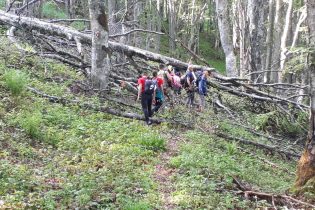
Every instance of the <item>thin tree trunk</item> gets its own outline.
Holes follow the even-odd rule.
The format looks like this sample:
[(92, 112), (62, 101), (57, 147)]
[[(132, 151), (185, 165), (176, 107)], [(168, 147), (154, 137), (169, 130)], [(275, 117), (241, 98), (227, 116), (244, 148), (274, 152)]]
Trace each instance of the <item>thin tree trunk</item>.
[[(267, 41), (266, 39), (267, 44), (266, 63), (264, 70), (271, 70), (272, 61), (273, 43), (274, 22), (275, 13), (274, 0), (270, 0), (269, 3), (269, 27), (267, 35)], [(265, 83), (269, 83), (271, 79), (271, 72), (267, 72), (265, 75), (264, 80)], [(274, 82), (273, 80), (272, 82)]]
[(171, 54), (174, 54), (175, 52), (175, 48), (176, 30), (176, 25), (175, 14), (176, 16), (175, 9), (175, 0), (168, 0), (168, 9), (169, 27), (169, 35), (170, 37), (169, 42), (169, 46)]
[(92, 66), (91, 73), (91, 81), (94, 87), (102, 90), (106, 88), (108, 84), (108, 80), (110, 69), (109, 55), (106, 50), (102, 48), (103, 44), (108, 49), (108, 19), (105, 13), (105, 7), (101, 0), (89, 0), (89, 7), (91, 24), (92, 34), (92, 43), (91, 62)]
[[(281, 42), (281, 34), (283, 31), (283, 19), (282, 17), (284, 12), (283, 9), (283, 0), (276, 0), (276, 8), (274, 28), (275, 28), (274, 33), (274, 39), (273, 54), (272, 59), (271, 70), (279, 70), (280, 66), (280, 62)], [(276, 72), (271, 72), (270, 77), (270, 81), (271, 83), (275, 83), (278, 82), (278, 73)]]
[(225, 54), (226, 60), (226, 71), (227, 75), (232, 77), (237, 75), (236, 57), (234, 53), (232, 37), (230, 36), (231, 32), (231, 28), (229, 22), (229, 15), (228, 8), (229, 10), (228, 0), (216, 0), (216, 8), (218, 20), (218, 24), (220, 33), (221, 43)]
[(284, 74), (284, 70), (286, 59), (286, 55), (288, 50), (286, 46), (287, 46), (287, 40), (291, 23), (292, 14), (293, 10), (293, 0), (289, 0), (288, 5), (288, 7), (286, 15), (285, 24), (283, 32), (281, 39), (281, 47), (280, 66), (280, 71), (278, 75), (279, 78), (278, 79), (279, 81), (285, 79), (283, 78)]
[(294, 48), (298, 40), (300, 27), (301, 25), (305, 20), (307, 16), (306, 9), (305, 7), (305, 9), (303, 8), (301, 12), (301, 14), (298, 22), (296, 26), (292, 43), (291, 48)]
[(238, 0), (239, 19), (239, 26), (240, 30), (239, 35), (240, 35), (239, 39), (240, 55), (240, 76), (241, 78), (245, 78), (245, 75), (248, 74), (248, 56), (246, 55), (247, 53), (247, 45), (246, 40), (248, 36), (248, 32), (245, 21), (246, 14), (245, 7), (242, 0)]

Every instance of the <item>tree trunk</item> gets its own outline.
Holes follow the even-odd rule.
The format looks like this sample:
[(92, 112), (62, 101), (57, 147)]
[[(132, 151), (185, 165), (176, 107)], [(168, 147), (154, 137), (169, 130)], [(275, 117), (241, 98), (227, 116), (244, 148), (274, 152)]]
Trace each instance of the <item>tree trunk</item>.
[[(275, 13), (274, 8), (275, 10), (274, 4), (274, 0), (270, 0), (269, 5), (269, 27), (267, 35), (267, 41), (266, 39), (267, 44), (266, 63), (264, 70), (271, 70), (272, 61), (273, 43), (274, 22)], [(265, 83), (269, 83), (271, 78), (271, 72), (266, 72), (268, 73), (265, 73), (264, 81)]]
[(278, 75), (278, 79), (279, 81), (285, 79), (283, 78), (284, 74), (284, 69), (286, 60), (287, 48), (287, 40), (292, 19), (293, 5), (293, 0), (289, 0), (288, 8), (287, 10), (284, 29), (283, 32), (281, 39), (281, 47), (280, 66), (280, 71)]
[(170, 35), (169, 44), (170, 51), (173, 56), (175, 52), (175, 48), (176, 30), (176, 25), (175, 14), (176, 16), (175, 9), (175, 4), (174, 0), (168, 0), (168, 6), (169, 30), (169, 37)]
[[(265, 21), (264, 17), (265, 5), (267, 2), (264, 0), (248, 0), (248, 5), (247, 10), (249, 21), (249, 35), (250, 39), (249, 46), (249, 61), (250, 73), (251, 73), (264, 70), (263, 69), (263, 54), (265, 39), (265, 32), (264, 21)], [(251, 79), (252, 81), (256, 81), (257, 79), (261, 80), (263, 78), (260, 78), (256, 77), (260, 74), (252, 74)]]
[(236, 57), (234, 53), (232, 37), (230, 36), (232, 31), (229, 22), (229, 15), (228, 8), (229, 10), (228, 0), (216, 0), (216, 8), (218, 20), (218, 24), (220, 33), (221, 43), (225, 54), (226, 60), (226, 72), (227, 76), (233, 77), (237, 75), (237, 72)]
[[(110, 68), (109, 56), (107, 51), (108, 47), (108, 19), (105, 13), (105, 7), (101, 0), (89, 0), (89, 7), (91, 24), (92, 34), (92, 41), (91, 62), (92, 66), (91, 73), (91, 81), (94, 87), (102, 90), (106, 88), (108, 84), (108, 79)], [(102, 49), (104, 45), (106, 49)]]
[(305, 188), (305, 190), (309, 189), (310, 191), (314, 192), (315, 186), (314, 187), (315, 167), (315, 113), (315, 35), (314, 37), (315, 31), (315, 0), (308, 0), (306, 4), (307, 6), (307, 21), (309, 32), (309, 46), (311, 51), (308, 56), (309, 69), (310, 73), (310, 87), (311, 101), (310, 120), (309, 133), (304, 152), (303, 153), (298, 164), (297, 171), (297, 177), (295, 187), (299, 190), (305, 185), (309, 182), (311, 184), (310, 188)]
[(69, 19), (73, 19), (75, 16), (74, 12), (75, 0), (65, 0), (65, 5), (67, 13)]
[(108, 0), (108, 10), (109, 22), (108, 20), (109, 26), (113, 26), (116, 22), (116, 14), (115, 16), (116, 10), (116, 0)]
[(249, 73), (248, 70), (248, 56), (246, 55), (247, 53), (247, 42), (246, 42), (248, 35), (248, 28), (245, 22), (246, 13), (245, 8), (245, 6), (242, 0), (238, 0), (239, 20), (239, 43), (240, 53), (239, 51), (240, 61), (240, 76), (241, 78), (245, 78), (245, 75)]
[[(282, 17), (284, 12), (283, 11), (283, 0), (276, 0), (276, 10), (275, 14), (274, 31), (274, 41), (273, 52), (272, 61), (271, 70), (279, 70), (280, 66), (280, 62), (281, 42), (281, 34), (283, 31), (283, 21)], [(278, 82), (278, 73), (276, 72), (271, 72), (270, 77), (270, 81), (271, 83), (275, 83)]]

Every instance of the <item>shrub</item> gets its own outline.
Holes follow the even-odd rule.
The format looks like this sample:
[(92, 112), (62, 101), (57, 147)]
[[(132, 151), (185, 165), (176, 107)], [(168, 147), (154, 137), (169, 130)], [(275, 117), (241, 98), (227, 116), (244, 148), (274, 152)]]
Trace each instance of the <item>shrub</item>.
[(20, 123), (22, 127), (29, 136), (33, 138), (36, 138), (40, 137), (40, 126), (42, 122), (42, 115), (39, 113), (27, 113), (21, 121)]
[(307, 128), (308, 120), (308, 116), (306, 113), (300, 112), (294, 113), (296, 112), (291, 111), (292, 116), (289, 116), (282, 113), (278, 111), (274, 111), (269, 113), (261, 114), (256, 116), (255, 121), (256, 129), (258, 129), (271, 132), (284, 134), (288, 136), (295, 137), (305, 134), (305, 129), (302, 128)]
[(14, 96), (20, 95), (22, 93), (26, 86), (28, 81), (27, 75), (24, 73), (19, 71), (13, 70), (9, 70), (11, 71), (6, 72), (4, 76), (6, 86), (7, 86)]
[(144, 135), (144, 137), (140, 139), (140, 145), (144, 146), (147, 149), (155, 151), (161, 150), (165, 150), (166, 146), (165, 145), (165, 140), (159, 136), (151, 136), (145, 137)]

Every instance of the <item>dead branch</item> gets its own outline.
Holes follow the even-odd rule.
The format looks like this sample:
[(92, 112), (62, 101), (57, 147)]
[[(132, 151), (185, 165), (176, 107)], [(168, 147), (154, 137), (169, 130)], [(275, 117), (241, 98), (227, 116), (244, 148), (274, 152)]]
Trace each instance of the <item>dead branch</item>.
[(17, 12), (16, 11), (17, 15), (20, 15), (24, 10), (24, 9), (37, 2), (41, 0), (34, 0), (30, 2), (27, 1), (27, 3), (21, 7), (16, 10)]
[(302, 86), (294, 84), (284, 83), (275, 83), (271, 84), (259, 83), (254, 83), (250, 85), (254, 86), (258, 86), (273, 87), (283, 87), (281, 86), (287, 87), (291, 87), (295, 89), (305, 89), (309, 87), (307, 86)]
[(301, 205), (305, 207), (311, 207), (312, 209), (315, 208), (315, 205), (299, 200), (291, 196), (287, 195), (281, 195), (273, 194), (262, 192), (255, 191), (243, 185), (241, 181), (239, 181), (236, 177), (232, 177), (233, 179), (233, 183), (236, 184), (237, 188), (241, 191), (237, 192), (237, 194), (243, 194), (245, 198), (250, 199), (248, 198), (256, 197), (260, 199), (266, 200), (274, 205), (275, 205), (275, 203), (279, 205), (288, 205), (286, 204), (290, 201), (294, 203), (296, 205)]
[[(182, 42), (180, 40), (176, 39), (175, 42), (180, 43), (182, 47), (186, 50), (196, 59), (200, 61), (207, 66), (209, 66), (208, 62), (201, 57), (199, 56), (190, 49)], [(172, 39), (172, 37), (170, 36), (168, 37)]]
[(17, 0), (12, 0), (9, 5), (6, 11), (7, 12), (9, 12), (11, 9), (13, 5), (16, 1)]
[(212, 98), (214, 98), (213, 101), (213, 103), (217, 105), (218, 107), (223, 109), (224, 110), (233, 118), (234, 118), (234, 116), (230, 110), (225, 106), (222, 104), (222, 101), (220, 96), (216, 95)]
[(284, 154), (286, 157), (291, 158), (295, 158), (295, 159), (300, 157), (300, 155), (286, 151), (280, 149), (276, 146), (271, 146), (248, 140), (236, 137), (233, 137), (217, 131), (217, 132), (214, 133), (219, 137), (223, 138), (227, 140), (235, 141), (239, 142), (243, 144), (251, 145), (259, 148), (273, 152), (276, 152), (280, 154)]
[(164, 33), (155, 31), (148, 30), (142, 29), (135, 29), (131, 30), (125, 33), (112, 35), (109, 35), (109, 38), (116, 38), (121, 36), (125, 36), (135, 32), (139, 32), (150, 33), (160, 35), (164, 35)]
[(238, 147), (236, 148), (245, 153), (246, 153), (251, 156), (260, 160), (265, 163), (269, 165), (273, 168), (276, 168), (280, 170), (284, 171), (289, 174), (294, 176), (296, 174), (292, 172), (285, 168), (279, 166), (272, 162), (257, 155), (240, 147)]
[(50, 20), (47, 22), (51, 23), (66, 22), (72, 22), (70, 23), (75, 22), (88, 22), (89, 24), (90, 20), (86, 19), (53, 19), (55, 20)]
[(26, 52), (27, 50), (22, 47), (18, 42), (15, 37), (15, 35), (16, 27), (12, 26), (7, 32), (8, 39), (13, 43), (18, 50), (22, 52)]

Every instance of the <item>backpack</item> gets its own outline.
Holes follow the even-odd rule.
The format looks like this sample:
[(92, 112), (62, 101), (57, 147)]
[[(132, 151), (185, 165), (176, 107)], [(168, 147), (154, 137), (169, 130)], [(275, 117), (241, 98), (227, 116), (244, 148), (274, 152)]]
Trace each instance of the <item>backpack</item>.
[(145, 85), (144, 92), (145, 94), (152, 95), (154, 93), (156, 86), (156, 82), (152, 80), (148, 79), (145, 81)]
[(186, 87), (187, 85), (187, 73), (185, 74), (180, 78), (180, 82), (181, 86)]
[(203, 72), (200, 70), (195, 73), (197, 80), (196, 78), (195, 84), (196, 82), (196, 87), (200, 86), (199, 85), (199, 83), (202, 78)]
[(181, 78), (179, 76), (175, 75), (173, 77), (173, 86), (176, 88), (181, 88), (182, 86), (181, 82)]
[(169, 73), (166, 71), (165, 70), (163, 74), (164, 86), (167, 87), (172, 87), (172, 80), (170, 80), (167, 74)]

